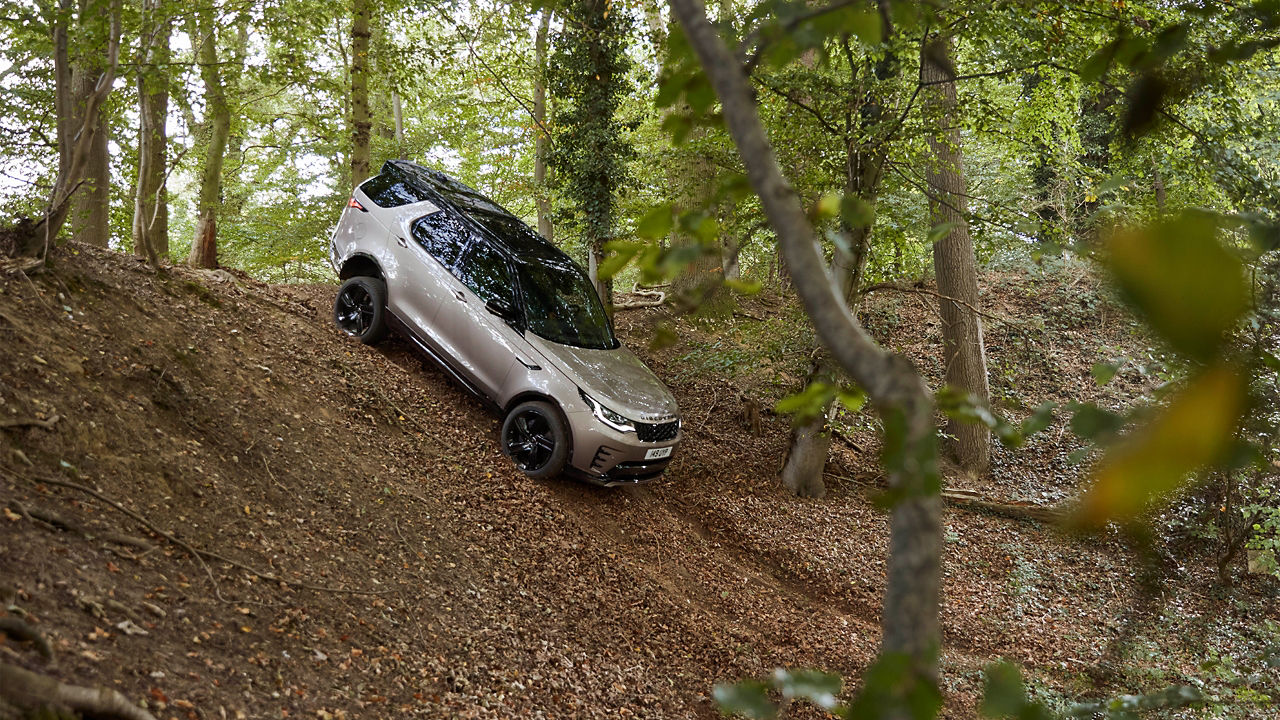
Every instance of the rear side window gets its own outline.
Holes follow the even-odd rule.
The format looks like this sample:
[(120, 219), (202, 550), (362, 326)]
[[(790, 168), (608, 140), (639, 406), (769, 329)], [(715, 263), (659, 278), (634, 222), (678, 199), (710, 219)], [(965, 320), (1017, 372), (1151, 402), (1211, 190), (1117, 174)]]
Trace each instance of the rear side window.
[(412, 228), (415, 241), (444, 266), (452, 269), (468, 240), (470, 235), (461, 220), (447, 210), (443, 210), (420, 218), (413, 223)]
[(454, 274), (461, 280), (486, 303), (498, 296), (506, 298), (514, 304), (514, 292), (511, 269), (507, 259), (483, 240), (478, 239), (472, 243), (464, 254)]
[(401, 181), (387, 174), (381, 174), (361, 184), (361, 189), (374, 203), (383, 208), (392, 208), (426, 200), (418, 192)]

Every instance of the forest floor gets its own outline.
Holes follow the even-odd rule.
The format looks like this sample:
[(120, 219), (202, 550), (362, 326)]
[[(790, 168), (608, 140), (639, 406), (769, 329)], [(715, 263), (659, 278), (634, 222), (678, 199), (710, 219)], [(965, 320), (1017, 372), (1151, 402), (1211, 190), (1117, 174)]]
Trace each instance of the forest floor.
[[(855, 681), (877, 651), (887, 536), (887, 519), (867, 494), (876, 481), (875, 424), (868, 413), (845, 418), (823, 500), (794, 500), (776, 482), (789, 424), (766, 409), (802, 383), (811, 341), (795, 305), (775, 295), (745, 299), (740, 316), (714, 327), (654, 310), (621, 312), (618, 331), (674, 390), (681, 404), (687, 436), (666, 476), (649, 486), (604, 490), (568, 480), (532, 481), (519, 474), (497, 449), (497, 417), (398, 340), (367, 349), (336, 332), (330, 319), (331, 286), (266, 286), (235, 272), (151, 271), (124, 255), (70, 245), (41, 274), (0, 277), (0, 427), (21, 419), (44, 424), (0, 428), (0, 605), (48, 637), (55, 661), (47, 664), (28, 643), (0, 638), (0, 658), (78, 684), (111, 686), (164, 718), (392, 717), (714, 717), (713, 684), (766, 674), (776, 667), (818, 667)], [(1220, 586), (1207, 553), (1162, 560), (1156, 582), (1122, 536), (1070, 537), (1037, 523), (959, 509), (946, 510), (943, 677), (947, 718), (975, 717), (985, 664), (1004, 658), (1023, 666), (1036, 695), (1054, 704), (1215, 679), (1201, 663), (1224, 656), (1242, 671), (1280, 636), (1275, 580), (1235, 570), (1233, 587)], [(988, 351), (998, 408), (1016, 420), (1044, 401), (1092, 400), (1116, 408), (1163, 381), (1143, 338), (1081, 266), (985, 275)], [(1051, 505), (1079, 491), (1083, 469), (1067, 457), (1081, 446), (1060, 419), (1021, 450), (999, 450), (991, 478), (950, 480), (996, 498)], [(909, 293), (871, 295), (864, 313), (869, 328), (888, 346), (909, 354), (933, 383), (940, 376), (936, 299)], [(1125, 355), (1133, 358), (1110, 384), (1099, 386), (1089, 372), (1094, 362)], [(661, 323), (677, 329), (677, 343), (651, 351), (649, 341)], [(103, 500), (104, 496), (146, 519), (150, 529)], [(193, 559), (192, 548), (220, 556)]]

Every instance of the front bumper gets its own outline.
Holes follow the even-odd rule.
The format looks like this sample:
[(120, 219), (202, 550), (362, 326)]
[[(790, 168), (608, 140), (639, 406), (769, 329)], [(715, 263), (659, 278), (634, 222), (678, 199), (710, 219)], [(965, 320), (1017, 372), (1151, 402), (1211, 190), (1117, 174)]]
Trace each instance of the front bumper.
[[(621, 433), (603, 424), (591, 412), (571, 413), (569, 417), (574, 445), (570, 466), (574, 474), (590, 482), (607, 487), (642, 484), (660, 477), (674, 457), (683, 438), (683, 431), (678, 431), (675, 437), (659, 442), (644, 442), (634, 433)], [(650, 458), (651, 451), (670, 447), (672, 453), (662, 458)]]

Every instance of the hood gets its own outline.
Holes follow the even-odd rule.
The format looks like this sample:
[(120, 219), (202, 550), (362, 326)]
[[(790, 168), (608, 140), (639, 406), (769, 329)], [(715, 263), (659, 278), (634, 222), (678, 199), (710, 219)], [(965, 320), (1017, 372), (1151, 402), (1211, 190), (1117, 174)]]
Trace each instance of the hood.
[(677, 417), (678, 409), (675, 399), (668, 389), (644, 363), (624, 346), (610, 350), (580, 348), (554, 343), (528, 333), (527, 339), (584, 391), (611, 409), (633, 420), (649, 423), (669, 422)]

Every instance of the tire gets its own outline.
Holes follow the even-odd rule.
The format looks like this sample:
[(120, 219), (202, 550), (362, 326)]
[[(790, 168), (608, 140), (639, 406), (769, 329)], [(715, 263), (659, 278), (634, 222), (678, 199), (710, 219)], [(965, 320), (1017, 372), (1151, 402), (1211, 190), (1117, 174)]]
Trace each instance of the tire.
[(386, 320), (386, 285), (381, 279), (367, 276), (355, 276), (345, 281), (338, 291), (334, 306), (334, 320), (341, 331), (367, 345), (375, 344), (384, 338), (388, 331)]
[(546, 401), (528, 401), (517, 406), (508, 413), (502, 425), (500, 439), (502, 450), (524, 474), (533, 479), (543, 479), (553, 477), (562, 472), (569, 457), (570, 447), (569, 437), (565, 421), (558, 410)]

